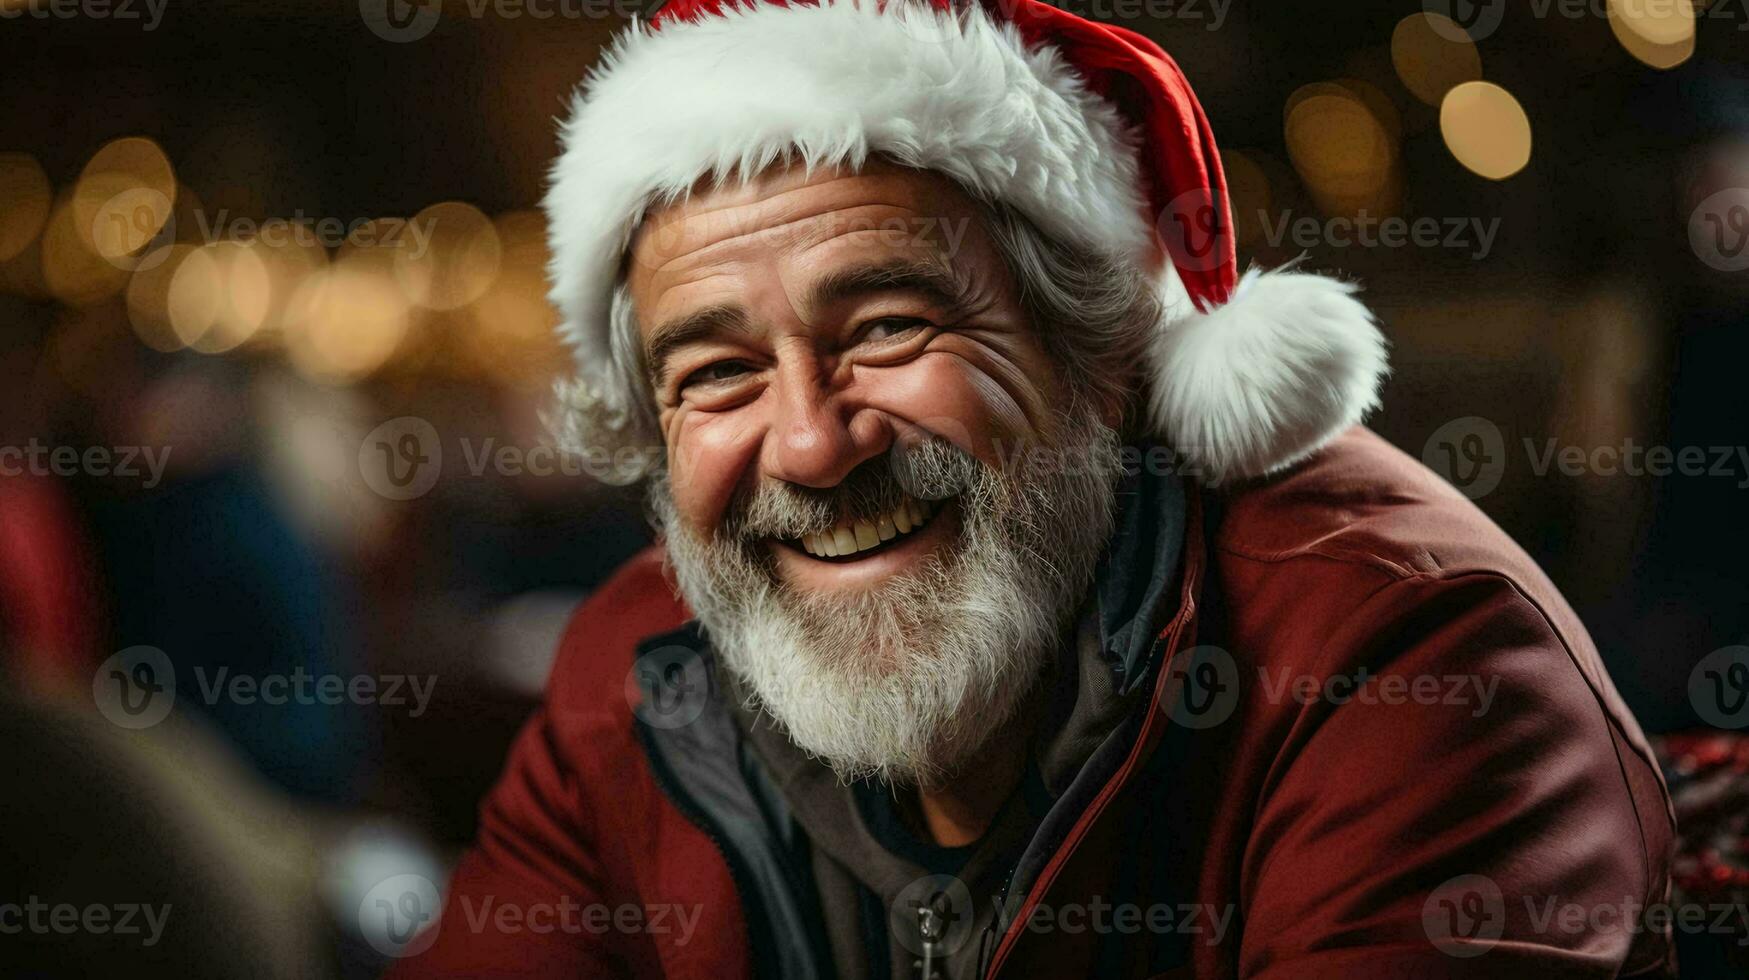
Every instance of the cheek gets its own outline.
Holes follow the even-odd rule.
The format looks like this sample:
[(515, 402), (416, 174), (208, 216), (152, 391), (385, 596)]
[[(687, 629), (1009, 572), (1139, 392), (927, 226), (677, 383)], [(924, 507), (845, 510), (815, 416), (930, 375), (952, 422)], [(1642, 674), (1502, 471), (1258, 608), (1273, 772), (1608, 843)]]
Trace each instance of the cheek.
[(1019, 444), (1040, 439), (1035, 422), (1048, 407), (1044, 397), (1027, 379), (1009, 371), (999, 371), (950, 350), (932, 351), (910, 363), (870, 373), (863, 393), (869, 405), (945, 438), (988, 464), (996, 465)]
[(668, 460), (674, 498), (679, 514), (696, 529), (707, 534), (714, 532), (736, 489), (742, 482), (751, 480), (752, 466), (757, 456), (764, 428), (742, 415), (743, 411), (718, 414), (685, 411), (668, 427)]

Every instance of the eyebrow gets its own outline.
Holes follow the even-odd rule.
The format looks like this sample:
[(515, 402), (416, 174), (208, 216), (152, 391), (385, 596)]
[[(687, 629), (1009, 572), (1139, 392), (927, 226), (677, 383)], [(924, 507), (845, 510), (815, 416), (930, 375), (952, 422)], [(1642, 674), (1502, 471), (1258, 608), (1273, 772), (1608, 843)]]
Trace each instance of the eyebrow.
[(704, 308), (661, 323), (652, 331), (645, 348), (645, 359), (650, 368), (655, 384), (659, 386), (666, 382), (667, 359), (677, 349), (720, 333), (743, 334), (751, 332), (751, 323), (745, 309), (737, 305), (724, 304)]
[[(831, 273), (809, 289), (808, 308), (815, 309), (878, 293), (910, 292), (944, 307), (950, 318), (959, 319), (974, 309), (975, 286), (946, 264), (919, 260), (905, 260), (850, 268)], [(719, 304), (688, 313), (661, 323), (653, 329), (645, 346), (645, 360), (657, 387), (667, 382), (667, 359), (678, 349), (720, 334), (748, 334), (753, 326), (745, 308), (736, 304)]]

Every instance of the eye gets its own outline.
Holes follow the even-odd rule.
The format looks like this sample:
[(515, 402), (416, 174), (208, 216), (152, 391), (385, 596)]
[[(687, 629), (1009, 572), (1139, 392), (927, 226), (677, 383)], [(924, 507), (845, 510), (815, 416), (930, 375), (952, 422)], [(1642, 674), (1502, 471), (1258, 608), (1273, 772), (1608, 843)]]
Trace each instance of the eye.
[(679, 388), (682, 392), (692, 385), (716, 383), (733, 380), (747, 373), (752, 369), (744, 362), (736, 359), (715, 362), (690, 373), (680, 383)]
[(868, 322), (863, 329), (862, 341), (886, 341), (907, 335), (917, 330), (930, 326), (929, 321), (913, 317), (883, 317)]

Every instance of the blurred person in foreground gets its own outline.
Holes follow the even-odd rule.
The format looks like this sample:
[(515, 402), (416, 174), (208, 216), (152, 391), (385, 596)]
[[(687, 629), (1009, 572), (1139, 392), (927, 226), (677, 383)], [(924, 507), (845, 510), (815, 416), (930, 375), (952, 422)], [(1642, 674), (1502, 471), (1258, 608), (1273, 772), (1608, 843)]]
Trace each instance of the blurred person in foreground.
[(400, 976), (1057, 977), (1653, 976), (1670, 972), (1669, 924), (1642, 913), (1668, 898), (1669, 797), (1641, 732), (1613, 689), (1580, 622), (1526, 554), (1440, 479), (1359, 426), (1385, 370), (1384, 341), (1350, 285), (1292, 269), (1237, 277), (1223, 176), (1208, 122), (1175, 64), (1149, 40), (1027, 0), (936, 9), (919, 3), (788, 5), (677, 0), (607, 54), (573, 109), (549, 197), (554, 293), (583, 373), (568, 388), (562, 435), (621, 478), (644, 477), (665, 547), (634, 559), (578, 612), (559, 653), (544, 707), (519, 738), (438, 921), (404, 952)]

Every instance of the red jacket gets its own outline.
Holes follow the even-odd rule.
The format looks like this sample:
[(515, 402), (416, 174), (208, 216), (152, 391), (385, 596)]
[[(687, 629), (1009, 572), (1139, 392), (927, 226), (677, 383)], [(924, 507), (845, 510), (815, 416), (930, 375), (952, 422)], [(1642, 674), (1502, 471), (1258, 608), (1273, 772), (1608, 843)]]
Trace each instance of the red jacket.
[[(1460, 494), (1372, 433), (1355, 428), (1318, 456), (1272, 481), (1190, 499), (1179, 612), (1161, 636), (1158, 681), (1127, 756), (1055, 846), (993, 952), (991, 977), (1135, 976), (1292, 978), (1662, 976), (1673, 968), (1668, 921), (1641, 911), (1668, 900), (1669, 796), (1645, 739), (1612, 686), (1582, 625), (1534, 563)], [(456, 869), (434, 946), (399, 962), (395, 977), (508, 976), (739, 978), (774, 974), (750, 954), (757, 925), (716, 836), (695, 824), (664, 790), (637, 734), (628, 679), (639, 642), (687, 620), (654, 549), (636, 558), (579, 610), (563, 642), (543, 706), (516, 741), (501, 782), (484, 802), (479, 840)], [(1119, 877), (1142, 906), (1169, 909), (1170, 935), (1127, 944), (1111, 959), (1108, 931), (1028, 929), (1030, 908), (1058, 909), (1120, 893)], [(581, 928), (539, 930), (531, 909), (599, 906)], [(695, 917), (689, 932), (627, 910), (674, 906)]]

